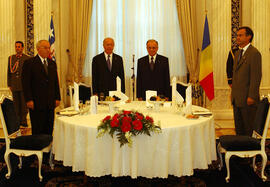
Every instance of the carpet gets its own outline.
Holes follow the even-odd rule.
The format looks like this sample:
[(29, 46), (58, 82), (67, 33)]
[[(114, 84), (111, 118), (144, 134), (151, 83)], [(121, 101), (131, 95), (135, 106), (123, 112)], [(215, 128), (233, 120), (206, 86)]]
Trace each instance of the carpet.
[[(78, 186), (95, 187), (117, 187), (121, 186), (142, 187), (217, 187), (215, 186), (224, 187), (265, 187), (270, 186), (270, 164), (268, 161), (265, 171), (268, 178), (266, 182), (261, 181), (259, 172), (255, 173), (249, 163), (243, 162), (239, 162), (239, 158), (231, 158), (231, 179), (229, 183), (225, 183), (226, 168), (222, 168), (221, 172), (218, 168), (219, 160), (213, 161), (207, 170), (195, 170), (193, 176), (186, 176), (180, 177), (170, 176), (166, 179), (162, 179), (158, 178), (150, 179), (142, 177), (138, 177), (136, 180), (129, 177), (113, 177), (109, 175), (97, 178), (93, 177), (88, 177), (84, 175), (84, 172), (72, 172), (72, 167), (64, 167), (61, 161), (54, 161), (55, 167), (53, 171), (46, 162), (42, 166), (42, 171), (43, 181), (39, 182), (37, 167), (37, 159), (34, 157), (30, 157), (31, 163), (24, 164), (22, 169), (18, 169), (17, 165), (18, 161), (17, 157), (15, 155), (11, 155), (13, 171), (10, 179), (6, 179), (5, 176), (7, 169), (3, 156), (5, 152), (5, 144), (0, 142), (0, 186), (3, 187), (35, 186), (62, 187), (74, 187)], [(270, 140), (268, 140), (266, 148), (268, 159), (270, 158)], [(260, 158), (257, 159), (258, 167), (260, 164)]]

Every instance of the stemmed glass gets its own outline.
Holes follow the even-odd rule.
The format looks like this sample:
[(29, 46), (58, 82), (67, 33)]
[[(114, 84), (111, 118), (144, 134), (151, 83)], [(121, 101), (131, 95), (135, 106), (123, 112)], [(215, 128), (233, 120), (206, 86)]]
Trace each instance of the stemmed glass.
[(81, 116), (84, 112), (84, 105), (82, 101), (80, 99), (79, 105), (78, 105), (80, 114)]

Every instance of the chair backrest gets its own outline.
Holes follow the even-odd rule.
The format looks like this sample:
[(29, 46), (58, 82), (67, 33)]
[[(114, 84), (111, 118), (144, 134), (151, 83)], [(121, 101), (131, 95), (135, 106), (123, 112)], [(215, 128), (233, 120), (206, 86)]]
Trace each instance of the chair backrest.
[(264, 103), (266, 107), (265, 108), (265, 112), (267, 113), (265, 119), (264, 123), (264, 127), (261, 141), (261, 149), (264, 150), (265, 150), (265, 143), (267, 135), (267, 133), (269, 126), (270, 120), (270, 116), (269, 103), (267, 98), (265, 98), (259, 103)]
[(187, 84), (183, 83), (177, 83), (177, 87), (176, 85), (177, 88), (176, 88), (180, 95), (183, 97), (183, 98), (185, 102), (186, 96), (186, 90), (188, 86)]
[(19, 120), (15, 112), (15, 108), (11, 99), (5, 96), (2, 96), (0, 100), (1, 105), (0, 110), (0, 114), (1, 122), (3, 129), (5, 137), (6, 142), (6, 146), (9, 146), (10, 142), (9, 136), (10, 136), (19, 131), (20, 129), (20, 125)]
[(266, 98), (264, 98), (259, 102), (256, 113), (253, 126), (253, 130), (261, 136), (263, 135), (263, 133), (267, 116), (269, 108), (269, 103), (268, 98), (264, 97)]
[(81, 100), (83, 101), (84, 104), (86, 100), (90, 100), (91, 94), (91, 87), (87, 85), (81, 84), (79, 86), (79, 100)]

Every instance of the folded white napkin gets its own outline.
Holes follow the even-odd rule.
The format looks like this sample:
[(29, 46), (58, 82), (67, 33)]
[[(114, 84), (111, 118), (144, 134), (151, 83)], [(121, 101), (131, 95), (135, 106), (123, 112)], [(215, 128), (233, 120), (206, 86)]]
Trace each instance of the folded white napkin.
[(90, 109), (91, 113), (92, 114), (97, 114), (97, 109), (98, 101), (98, 97), (96, 96), (91, 96), (90, 100), (91, 102), (91, 111)]
[(177, 85), (176, 81), (176, 77), (173, 77), (171, 85), (172, 87), (172, 103), (174, 107), (176, 104), (182, 104), (184, 102), (184, 98), (179, 93), (177, 90), (177, 86), (175, 85)]
[(147, 90), (146, 93), (146, 106), (148, 107), (153, 105), (148, 102), (152, 96), (157, 96), (157, 91), (149, 90)]
[(178, 104), (182, 104), (184, 101), (184, 99), (178, 91), (175, 91), (175, 102)]
[(117, 76), (116, 79), (117, 91), (120, 92), (121, 92), (121, 80), (119, 76)]
[(172, 105), (175, 106), (176, 104), (176, 99), (175, 95), (177, 90), (175, 89), (177, 89), (176, 86), (176, 77), (174, 76), (171, 82), (172, 90)]
[(74, 96), (73, 94), (74, 102), (74, 107), (75, 111), (78, 111), (79, 113), (79, 86), (75, 81), (74, 83)]
[(117, 76), (116, 79), (117, 90), (115, 91), (109, 91), (109, 96), (111, 96), (111, 97), (115, 95), (116, 96), (120, 98), (121, 99), (121, 103), (124, 104), (129, 98), (128, 96), (121, 92), (121, 78), (120, 80), (119, 76)]
[(114, 97), (112, 96), (116, 96), (120, 98), (121, 100), (121, 104), (125, 103), (129, 98), (128, 96), (121, 92), (115, 91), (109, 91), (109, 96)]
[(186, 90), (186, 106), (184, 110), (184, 113), (187, 115), (192, 114), (192, 87), (190, 84)]

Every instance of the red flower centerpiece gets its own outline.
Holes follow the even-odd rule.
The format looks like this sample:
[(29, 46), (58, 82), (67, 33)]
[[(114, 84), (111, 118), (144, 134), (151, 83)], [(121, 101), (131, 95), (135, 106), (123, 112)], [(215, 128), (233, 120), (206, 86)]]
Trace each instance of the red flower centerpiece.
[(135, 136), (139, 134), (145, 134), (151, 136), (151, 132), (161, 133), (161, 128), (159, 125), (155, 125), (154, 122), (153, 118), (148, 116), (144, 116), (143, 114), (138, 112), (128, 111), (123, 110), (122, 112), (118, 113), (117, 113), (113, 116), (106, 116), (101, 122), (97, 129), (98, 133), (97, 137), (101, 137), (106, 133), (108, 133), (113, 137), (115, 133), (120, 143), (120, 147), (127, 143), (131, 148), (132, 144), (132, 141), (131, 136)]

